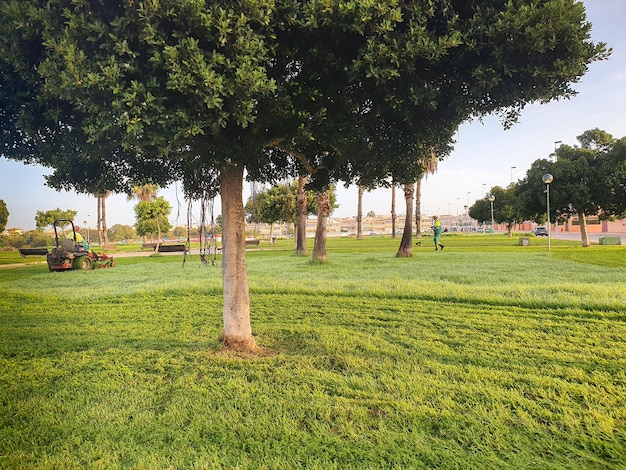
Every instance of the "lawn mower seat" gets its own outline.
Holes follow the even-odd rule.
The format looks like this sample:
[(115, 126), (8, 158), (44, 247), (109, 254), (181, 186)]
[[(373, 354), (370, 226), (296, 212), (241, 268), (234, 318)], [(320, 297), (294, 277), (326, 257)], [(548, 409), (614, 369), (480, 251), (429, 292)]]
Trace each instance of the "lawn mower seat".
[(70, 251), (70, 252), (74, 250), (74, 241), (71, 239), (67, 238), (62, 241), (62, 248), (66, 251)]

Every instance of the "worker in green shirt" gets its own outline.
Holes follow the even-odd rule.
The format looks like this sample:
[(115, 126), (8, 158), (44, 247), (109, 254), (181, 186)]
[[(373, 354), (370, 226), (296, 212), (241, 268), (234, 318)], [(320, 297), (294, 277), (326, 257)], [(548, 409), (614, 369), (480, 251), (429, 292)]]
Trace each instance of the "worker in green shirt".
[(74, 240), (76, 244), (81, 246), (84, 247), (85, 251), (89, 251), (89, 246), (85, 241), (80, 232), (80, 228), (79, 226), (75, 226), (74, 228), (75, 236), (72, 236), (72, 232), (68, 234), (67, 238), (72, 239)]
[(433, 237), (435, 248), (435, 250), (441, 249), (442, 250), (444, 249), (444, 245), (439, 243), (439, 240), (442, 233), (441, 223), (439, 220), (438, 216), (435, 215), (433, 218), (434, 222), (432, 227), (434, 236)]

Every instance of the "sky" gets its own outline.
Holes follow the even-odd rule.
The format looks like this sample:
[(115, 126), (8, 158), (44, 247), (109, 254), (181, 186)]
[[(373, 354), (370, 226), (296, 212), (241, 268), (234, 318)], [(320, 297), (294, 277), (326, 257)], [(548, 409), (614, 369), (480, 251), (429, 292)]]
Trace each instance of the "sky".
[[(490, 117), (462, 125), (459, 129), (454, 151), (440, 163), (436, 173), (428, 176), (422, 186), (422, 213), (432, 215), (461, 214), (478, 199), (482, 198), (494, 186), (506, 186), (525, 177), (527, 171), (535, 160), (548, 157), (554, 151), (558, 141), (571, 146), (579, 144), (576, 138), (588, 129), (600, 128), (618, 138), (626, 136), (626, 15), (626, 0), (584, 0), (588, 19), (592, 24), (592, 40), (606, 42), (613, 50), (610, 60), (590, 64), (588, 73), (573, 88), (579, 93), (571, 99), (527, 106), (516, 125), (505, 131), (496, 117)], [(34, 229), (36, 212), (58, 208), (78, 211), (75, 221), (79, 224), (86, 222), (89, 227), (96, 227), (97, 203), (93, 196), (54, 190), (45, 186), (44, 175), (50, 171), (40, 166), (29, 166), (0, 157), (0, 199), (4, 200), (9, 210), (8, 228)], [(107, 227), (117, 224), (133, 225), (135, 221), (133, 208), (136, 203), (128, 200), (125, 195), (111, 195), (107, 200)], [(187, 207), (180, 185), (172, 185), (159, 191), (173, 207), (169, 222), (175, 225), (185, 225)], [(391, 189), (379, 189), (363, 194), (363, 213), (389, 214), (391, 210)], [(357, 187), (338, 186), (337, 191), (338, 208), (333, 212), (332, 217), (355, 217), (357, 209)], [(399, 189), (396, 193), (396, 212), (404, 213), (403, 192)], [(244, 202), (250, 194), (250, 185), (245, 185)], [(194, 220), (199, 221), (198, 207), (192, 212)], [(215, 203), (215, 215), (219, 214), (219, 198)]]

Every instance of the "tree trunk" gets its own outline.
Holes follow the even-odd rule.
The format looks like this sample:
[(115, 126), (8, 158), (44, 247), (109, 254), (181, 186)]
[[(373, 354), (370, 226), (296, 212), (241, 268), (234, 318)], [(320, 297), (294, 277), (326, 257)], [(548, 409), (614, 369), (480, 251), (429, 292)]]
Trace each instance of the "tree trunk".
[(579, 219), (580, 227), (582, 242), (582, 246), (584, 247), (588, 247), (590, 246), (589, 239), (585, 214), (581, 212), (579, 212)]
[(270, 239), (270, 244), (275, 244), (274, 227), (275, 225), (273, 221), (270, 225), (270, 231), (269, 235)]
[(317, 222), (315, 239), (313, 257), (313, 262), (326, 262), (327, 260), (326, 240), (327, 224), (327, 220), (330, 213), (330, 195), (328, 190), (317, 193), (317, 202), (318, 206), (317, 217)]
[(398, 251), (395, 257), (412, 257), (412, 229), (413, 207), (414, 185), (406, 185), (404, 188), (404, 192), (406, 207), (406, 213), (404, 230), (400, 246)]
[(250, 316), (249, 286), (247, 276), (245, 262), (245, 222), (243, 198), (243, 167), (235, 167), (222, 171), (220, 178), (220, 188), (222, 212), (223, 233), (222, 248), (222, 269), (223, 299), (224, 303), (223, 314), (224, 330), (220, 336), (220, 340), (226, 348), (244, 351), (253, 351), (255, 347), (255, 340), (252, 334)]
[(391, 189), (392, 193), (391, 198), (391, 208), (392, 230), (392, 238), (396, 238), (396, 220), (395, 199), (396, 188), (395, 184), (392, 184)]
[(307, 203), (307, 199), (305, 191), (306, 177), (300, 176), (298, 179), (298, 187), (296, 203), (297, 214), (296, 243), (296, 254), (302, 256), (307, 255), (306, 234), (306, 225)]
[(98, 194), (97, 196), (96, 194), (97, 202), (97, 229), (99, 245), (101, 247), (103, 246), (102, 229), (102, 196)]
[(362, 205), (363, 193), (363, 189), (359, 184), (358, 189), (358, 193), (357, 216), (357, 228), (356, 239), (361, 241), (363, 237), (362, 230)]
[(156, 219), (157, 229), (157, 239), (155, 249), (155, 253), (159, 254), (159, 247), (161, 243), (161, 230), (159, 218)]
[(416, 192), (415, 201), (416, 199), (415, 208), (416, 233), (417, 238), (422, 238), (421, 221), (421, 189), (423, 176), (416, 181), (416, 185), (415, 194)]
[(100, 196), (102, 197), (101, 207), (102, 205), (102, 228), (104, 245), (101, 246), (103, 247), (107, 247), (109, 243), (108, 238), (107, 225), (106, 221), (107, 217), (106, 212), (106, 199), (110, 194), (111, 193), (107, 191), (104, 195)]

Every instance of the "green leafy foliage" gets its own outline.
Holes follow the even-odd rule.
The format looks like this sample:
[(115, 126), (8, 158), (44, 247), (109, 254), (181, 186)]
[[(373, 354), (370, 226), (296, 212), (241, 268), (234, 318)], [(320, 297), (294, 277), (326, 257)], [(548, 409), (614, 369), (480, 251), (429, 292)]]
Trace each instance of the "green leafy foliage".
[(171, 227), (168, 217), (171, 211), (171, 204), (161, 196), (153, 200), (145, 201), (140, 201), (135, 207), (136, 218), (137, 220), (135, 227), (137, 235), (142, 236), (151, 234), (156, 235), (159, 240), (162, 233), (167, 233)]
[(55, 1), (43, 7), (35, 0), (17, 2), (1, 1), (2, 16), (0, 50), (2, 78), (3, 153), (9, 157), (63, 168), (50, 182), (59, 185), (88, 181), (90, 185), (112, 183), (127, 187), (130, 178), (160, 181), (182, 177), (188, 192), (198, 191), (204, 180), (196, 176), (233, 164), (245, 166), (255, 180), (273, 180), (307, 170), (319, 188), (340, 180), (375, 186), (392, 178), (398, 183), (414, 181), (423, 171), (418, 157), (432, 152), (440, 158), (448, 154), (456, 127), (469, 118), (500, 112), (506, 126), (511, 125), (525, 105), (574, 95), (572, 86), (586, 71), (589, 63), (609, 56), (604, 43), (592, 43), (582, 3), (563, 0), (506, 2), (411, 2), (358, 0), (347, 2), (246, 2), (188, 1), (115, 3)]
[(108, 237), (109, 241), (114, 242), (118, 242), (124, 240), (132, 240), (136, 236), (136, 232), (134, 228), (130, 226), (120, 224), (116, 224), (108, 229)]
[(519, 184), (516, 190), (517, 197), (527, 218), (538, 218), (546, 212), (545, 185), (542, 181), (542, 176), (547, 173), (553, 174), (554, 180), (550, 186), (551, 220), (555, 220), (558, 216), (584, 215), (605, 218), (620, 216), (626, 209), (626, 138), (616, 139), (598, 128), (584, 132), (578, 139), (581, 145), (571, 147), (563, 144), (557, 149), (555, 161), (540, 159), (533, 163), (526, 176)]
[(505, 224), (510, 235), (515, 224), (524, 221), (523, 212), (515, 191), (515, 186), (512, 185), (507, 188), (503, 188), (499, 186), (493, 187), (485, 197), (475, 202), (469, 209), (469, 215), (475, 220), (491, 223), (491, 212), (492, 204), (489, 198), (490, 195), (494, 197), (493, 206), (493, 217), (495, 222), (499, 224)]
[[(42, 211), (37, 211), (35, 218), (36, 226), (37, 230), (42, 230), (48, 226), (52, 226), (55, 220), (73, 220), (76, 215), (78, 211), (70, 209), (64, 210), (57, 208), (52, 210)], [(66, 227), (68, 224), (62, 226), (62, 228)]]
[(8, 221), (9, 213), (7, 206), (4, 200), (0, 200), (0, 233), (4, 231), (6, 227)]
[[(297, 180), (290, 184), (275, 185), (252, 196), (248, 200), (245, 207), (246, 212), (249, 222), (257, 221), (264, 223), (273, 223), (277, 222), (292, 223), (296, 220), (297, 212), (297, 199), (298, 183)], [(307, 214), (317, 214), (317, 208), (318, 204), (315, 190), (307, 190), (305, 193)], [(331, 187), (329, 195), (330, 199), (331, 210), (337, 207), (336, 202), (336, 192), (334, 187)]]

